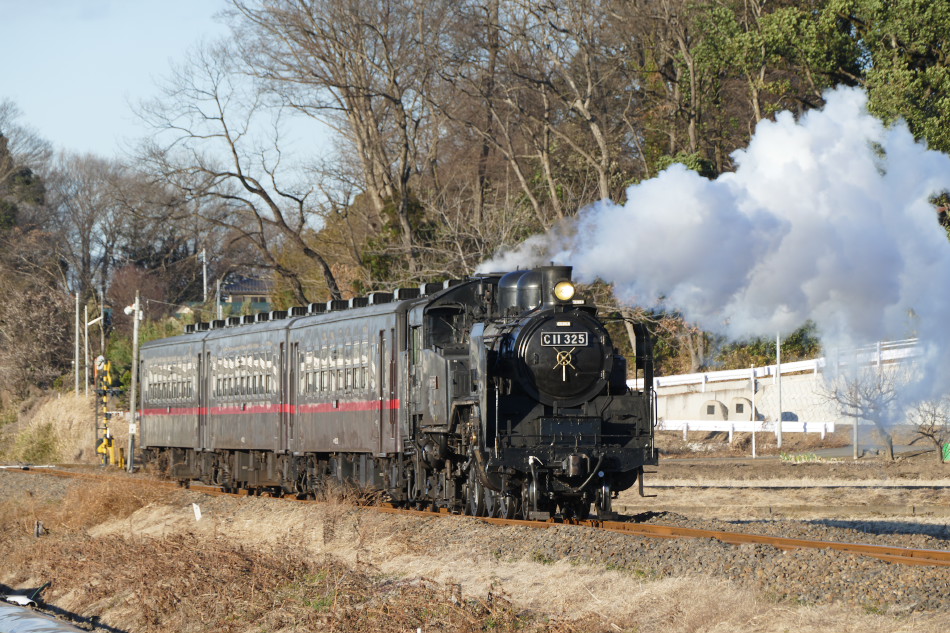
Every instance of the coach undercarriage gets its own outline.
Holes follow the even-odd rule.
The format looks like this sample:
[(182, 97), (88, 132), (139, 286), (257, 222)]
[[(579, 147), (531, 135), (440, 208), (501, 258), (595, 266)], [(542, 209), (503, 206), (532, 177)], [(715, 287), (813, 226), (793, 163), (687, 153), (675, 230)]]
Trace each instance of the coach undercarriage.
[[(610, 479), (604, 477), (605, 460), (613, 460), (609, 450), (596, 455), (572, 453), (557, 461), (546, 462), (532, 453), (542, 454), (541, 450), (522, 449), (486, 455), (470, 446), (467, 454), (448, 454), (440, 458), (430, 442), (419, 449), (385, 457), (350, 453), (320, 454), (279, 454), (269, 451), (238, 451), (230, 450), (198, 451), (188, 448), (149, 448), (145, 459), (184, 484), (194, 480), (232, 492), (246, 491), (254, 495), (267, 494), (275, 496), (294, 495), (300, 498), (322, 498), (330, 486), (341, 485), (357, 491), (382, 491), (386, 500), (398, 506), (419, 509), (439, 509), (476, 516), (545, 519), (555, 515), (571, 518), (586, 518), (593, 506), (599, 518), (612, 517), (611, 498), (617, 496), (613, 489), (627, 489), (642, 474), (642, 466), (621, 474), (628, 479), (620, 480), (615, 469)], [(514, 468), (515, 463), (524, 463), (524, 468)]]

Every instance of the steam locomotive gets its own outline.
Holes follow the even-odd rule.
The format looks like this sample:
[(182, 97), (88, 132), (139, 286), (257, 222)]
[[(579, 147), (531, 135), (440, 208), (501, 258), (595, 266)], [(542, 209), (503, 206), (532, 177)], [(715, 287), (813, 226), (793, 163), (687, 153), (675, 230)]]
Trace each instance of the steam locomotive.
[(594, 306), (576, 295), (569, 266), (551, 266), (486, 275), (353, 298), (187, 326), (185, 335), (148, 342), (141, 349), (141, 447), (145, 460), (163, 464), (176, 479), (195, 479), (232, 490), (309, 496), (333, 479), (384, 491), (394, 504), (420, 508), (440, 508), (480, 516), (544, 518), (554, 515), (585, 518), (594, 506), (599, 517), (612, 516), (611, 499), (639, 481), (641, 495), (644, 466), (655, 464), (652, 340), (644, 327), (634, 324), (639, 389), (628, 388), (626, 359), (615, 348)]

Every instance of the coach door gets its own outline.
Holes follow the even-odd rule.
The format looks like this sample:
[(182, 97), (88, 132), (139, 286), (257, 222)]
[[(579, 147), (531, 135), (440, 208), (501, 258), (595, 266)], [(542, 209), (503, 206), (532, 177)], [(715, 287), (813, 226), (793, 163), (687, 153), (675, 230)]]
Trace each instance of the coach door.
[(205, 351), (198, 354), (197, 388), (197, 426), (196, 441), (199, 445), (194, 448), (198, 450), (210, 447), (208, 432), (209, 399), (211, 378), (210, 363), (210, 352)]
[(377, 377), (376, 384), (379, 405), (378, 409), (377, 450), (378, 454), (384, 454), (384, 436), (386, 429), (388, 410), (386, 399), (387, 389), (386, 384), (388, 381), (386, 378), (388, 365), (386, 360), (387, 354), (387, 348), (385, 330), (379, 330), (378, 351), (376, 355), (377, 366), (375, 372)]
[(396, 373), (396, 357), (394, 350), (395, 330), (389, 330), (388, 335), (386, 330), (379, 330), (376, 374), (378, 378), (376, 382), (379, 405), (378, 416), (378, 440), (377, 453), (384, 454), (395, 449), (398, 408), (395, 403), (397, 386)]
[(279, 438), (277, 450), (281, 452), (291, 451), (293, 447), (295, 410), (296, 406), (296, 386), (294, 380), (296, 373), (296, 359), (297, 343), (290, 345), (289, 352), (285, 343), (281, 343), (279, 363), (280, 371), (279, 417), (280, 421)]

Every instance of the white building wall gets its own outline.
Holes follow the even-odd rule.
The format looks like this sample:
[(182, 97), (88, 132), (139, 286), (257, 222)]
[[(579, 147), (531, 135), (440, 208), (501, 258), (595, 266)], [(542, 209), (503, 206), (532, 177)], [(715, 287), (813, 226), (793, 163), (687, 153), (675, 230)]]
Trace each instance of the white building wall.
[[(721, 415), (708, 413), (708, 408), (718, 402), (728, 407), (727, 422), (751, 421), (751, 406), (745, 406), (741, 415), (734, 410), (736, 402), (755, 403), (756, 419), (765, 428), (772, 428), (779, 419), (779, 391), (775, 365), (746, 370), (734, 370), (684, 375), (656, 377), (655, 384), (660, 428), (683, 428), (687, 425), (691, 428), (715, 426)], [(853, 424), (853, 419), (842, 416), (836, 403), (829, 398), (825, 374), (826, 358), (783, 364), (781, 381), (782, 421), (804, 423), (804, 427), (790, 424), (790, 428), (820, 431), (837, 423)], [(894, 370), (917, 355), (916, 340), (909, 340), (877, 344), (866, 348), (830, 355), (828, 359), (832, 365), (877, 366), (885, 371)], [(726, 425), (738, 430), (740, 426)], [(639, 381), (630, 381), (632, 387)], [(755, 390), (753, 395), (753, 373)]]

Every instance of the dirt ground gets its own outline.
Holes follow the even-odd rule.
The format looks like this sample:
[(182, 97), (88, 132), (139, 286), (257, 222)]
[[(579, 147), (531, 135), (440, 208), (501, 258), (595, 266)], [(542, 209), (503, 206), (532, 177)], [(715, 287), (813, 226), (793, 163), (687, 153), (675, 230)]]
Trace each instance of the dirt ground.
[[(726, 434), (692, 434), (684, 441), (680, 433), (661, 433), (656, 440), (662, 452), (659, 466), (645, 476), (645, 497), (640, 497), (635, 489), (623, 492), (615, 503), (619, 511), (630, 514), (647, 511), (672, 511), (695, 516), (735, 520), (770, 518), (850, 518), (874, 516), (908, 517), (924, 521), (950, 521), (950, 463), (939, 463), (932, 447), (919, 443), (911, 444), (915, 436), (905, 428), (895, 431), (895, 444), (902, 449), (892, 462), (875, 448), (854, 461), (850, 447), (850, 430), (841, 431), (822, 440), (816, 435), (786, 434), (781, 451), (776, 447), (774, 436), (759, 436), (759, 457), (752, 459), (748, 434), (738, 435), (731, 446)], [(876, 437), (863, 437), (871, 446)]]

